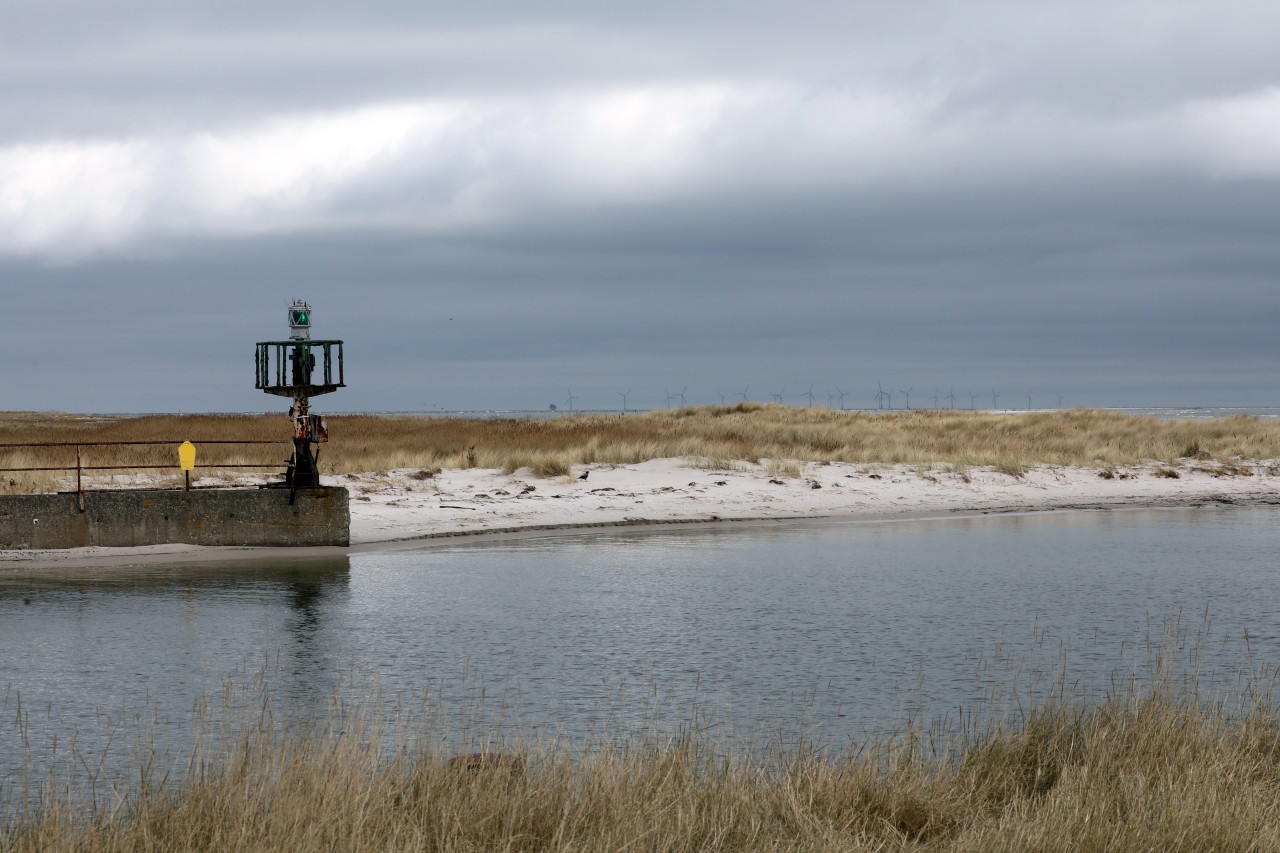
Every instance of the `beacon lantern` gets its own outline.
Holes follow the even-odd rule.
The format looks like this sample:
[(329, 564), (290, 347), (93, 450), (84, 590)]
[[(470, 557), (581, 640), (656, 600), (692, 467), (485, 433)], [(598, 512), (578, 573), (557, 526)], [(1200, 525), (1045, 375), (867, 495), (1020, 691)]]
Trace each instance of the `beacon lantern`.
[(310, 339), (311, 319), (311, 308), (307, 303), (301, 300), (295, 300), (289, 309), (290, 338), (294, 340), (306, 340)]

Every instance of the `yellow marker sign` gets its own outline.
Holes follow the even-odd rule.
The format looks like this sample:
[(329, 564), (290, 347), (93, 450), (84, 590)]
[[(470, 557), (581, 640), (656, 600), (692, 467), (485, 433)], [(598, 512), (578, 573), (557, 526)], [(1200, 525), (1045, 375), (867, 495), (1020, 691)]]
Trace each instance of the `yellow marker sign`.
[(196, 448), (190, 441), (184, 441), (180, 446), (178, 451), (181, 468), (185, 471), (190, 471), (194, 469), (196, 457)]

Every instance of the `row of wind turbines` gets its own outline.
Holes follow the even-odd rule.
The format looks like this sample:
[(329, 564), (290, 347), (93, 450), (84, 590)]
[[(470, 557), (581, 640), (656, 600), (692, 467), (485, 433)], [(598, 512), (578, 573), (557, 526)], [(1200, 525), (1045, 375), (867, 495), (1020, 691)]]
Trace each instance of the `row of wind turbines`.
[[(901, 396), (900, 410), (911, 410), (911, 395), (915, 389), (887, 389), (878, 381), (875, 396), (877, 410), (894, 410), (895, 394)], [(931, 398), (933, 409), (956, 409), (956, 395), (952, 387), (947, 395), (940, 395), (936, 387)], [(828, 408), (837, 408), (835, 401), (839, 400), (838, 410), (846, 411), (846, 400), (852, 393), (837, 386), (835, 391), (826, 390)], [(675, 393), (665, 389), (664, 408), (669, 408), (678, 401), (680, 407), (686, 407), (688, 386), (684, 386)], [(729, 395), (719, 393), (720, 405), (728, 405), (728, 396), (742, 402), (750, 401), (750, 386), (746, 386), (742, 391)], [(796, 397), (807, 399), (807, 407), (813, 407), (817, 395), (812, 382), (807, 391), (801, 392)], [(622, 412), (632, 411), (628, 407), (632, 390), (614, 392), (621, 398)], [(575, 410), (574, 403), (578, 398), (567, 388), (567, 397), (563, 404), (571, 414)], [(786, 391), (785, 387), (776, 392), (770, 391), (769, 396), (773, 402), (783, 405)], [(986, 395), (969, 391), (970, 403), (968, 410), (977, 410), (976, 402)], [(994, 388), (991, 392), (991, 409), (996, 410), (1001, 396)], [(1029, 391), (1026, 396), (1026, 411), (1032, 408), (1033, 394)], [(1056, 393), (1058, 409), (1062, 407), (1065, 395)], [(945, 408), (939, 404), (942, 399), (950, 404)], [(552, 409), (558, 408), (553, 404)]]
[[(881, 383), (877, 383), (877, 390), (876, 397), (878, 409), (893, 409), (893, 391), (885, 389)], [(943, 408), (938, 404), (941, 398), (949, 401), (948, 408), (954, 410), (956, 396), (952, 387), (949, 393), (940, 398), (936, 388), (931, 398), (934, 409)], [(910, 396), (914, 388), (903, 390), (899, 389), (896, 393), (903, 396), (904, 404), (903, 408), (911, 409)], [(999, 409), (998, 402), (1001, 396), (994, 388), (991, 392), (991, 410)], [(969, 410), (975, 410), (977, 398), (985, 395), (969, 391), (970, 403)], [(1033, 394), (1030, 390), (1025, 397), (1026, 403), (1025, 409), (1029, 411), (1032, 407)], [(1055, 395), (1057, 399), (1057, 408), (1061, 408), (1066, 396), (1060, 393)]]

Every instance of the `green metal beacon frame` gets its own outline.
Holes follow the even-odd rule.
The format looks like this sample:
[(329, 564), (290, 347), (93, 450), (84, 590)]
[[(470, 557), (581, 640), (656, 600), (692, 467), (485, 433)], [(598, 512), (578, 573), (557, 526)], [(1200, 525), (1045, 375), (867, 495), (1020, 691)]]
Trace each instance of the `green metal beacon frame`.
[(288, 310), (290, 333), (289, 340), (257, 342), (255, 354), (256, 388), (269, 394), (290, 398), (292, 402), (289, 413), (294, 429), (292, 458), (288, 463), (284, 484), (294, 493), (300, 488), (319, 487), (318, 464), (319, 450), (312, 447), (328, 441), (327, 425), (322, 417), (310, 412), (310, 398), (344, 388), (343, 342), (339, 340), (311, 340), (312, 309), (305, 301), (295, 300)]

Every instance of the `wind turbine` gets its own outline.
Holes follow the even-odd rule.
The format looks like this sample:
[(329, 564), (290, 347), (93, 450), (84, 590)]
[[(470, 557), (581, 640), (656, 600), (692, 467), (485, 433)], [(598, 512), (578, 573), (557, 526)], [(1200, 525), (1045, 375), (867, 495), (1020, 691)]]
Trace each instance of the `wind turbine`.
[(783, 395), (785, 391), (785, 386), (781, 391), (777, 392), (770, 392), (770, 396), (773, 397), (775, 403), (781, 404), (782, 402)]
[(993, 410), (997, 408), (997, 402), (999, 397), (993, 389), (992, 394), (992, 408)]
[(1031, 411), (1031, 406), (1032, 396), (1031, 392), (1028, 392), (1027, 399), (1027, 411)]
[(749, 399), (747, 395), (749, 390), (749, 386), (746, 386), (740, 394), (742, 402), (745, 402)]
[(725, 404), (725, 396), (723, 393), (719, 393), (719, 396), (721, 401), (721, 405), (724, 406)]
[(808, 396), (808, 407), (812, 407), (813, 403), (814, 396), (812, 392), (813, 384), (811, 383), (807, 392), (802, 392), (801, 396)]
[(931, 398), (933, 402), (935, 410), (939, 408), (939, 398), (936, 387), (934, 394)]
[(951, 410), (955, 409), (954, 402), (955, 398), (954, 389), (952, 388), (947, 398), (949, 401)]
[(877, 401), (879, 409), (884, 409), (885, 398), (888, 398), (888, 407), (891, 411), (892, 407), (891, 395), (884, 391), (882, 384), (878, 381)]
[(625, 414), (627, 411), (627, 397), (631, 392), (630, 390), (627, 392), (614, 392), (622, 397), (623, 405), (623, 413)]
[(975, 403), (977, 395), (972, 392), (968, 392), (971, 398), (971, 402), (970, 411), (975, 410), (976, 406)]
[(841, 411), (845, 411), (845, 398), (849, 392), (846, 392), (839, 388), (839, 386), (835, 386), (840, 399), (840, 407)]
[(687, 390), (687, 385), (681, 389), (681, 391), (677, 393), (680, 399), (682, 408), (686, 406), (686, 399), (685, 394)]
[(903, 394), (905, 398), (905, 409), (910, 410), (910, 405), (909, 396), (913, 388), (904, 391), (899, 388), (899, 393)]
[(1058, 405), (1059, 410), (1062, 406), (1062, 404), (1064, 399), (1064, 395), (1057, 393)]
[(571, 389), (567, 389), (568, 394), (566, 403), (568, 406), (571, 413), (574, 411), (573, 403), (576, 398), (575, 395), (572, 394)]
[(833, 409), (835, 408), (833, 402), (836, 395), (828, 389), (825, 392), (828, 398), (828, 407)]

